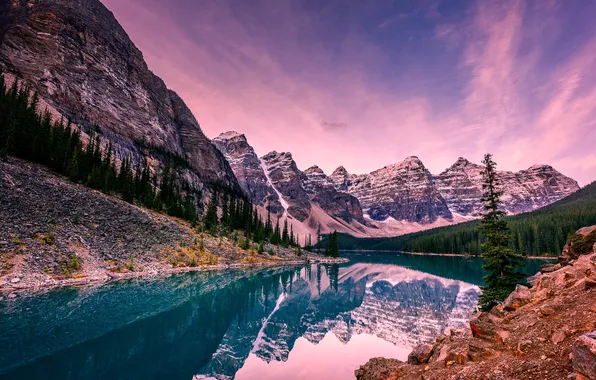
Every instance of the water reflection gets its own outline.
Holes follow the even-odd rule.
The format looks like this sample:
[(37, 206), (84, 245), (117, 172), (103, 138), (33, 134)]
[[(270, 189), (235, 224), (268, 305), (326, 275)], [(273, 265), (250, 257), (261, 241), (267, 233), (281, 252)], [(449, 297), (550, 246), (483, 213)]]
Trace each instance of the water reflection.
[[(404, 359), (413, 346), (421, 342), (430, 342), (447, 327), (464, 327), (476, 305), (479, 290), (475, 271), (470, 278), (450, 279), (425, 272), (423, 264), (403, 266), (389, 260), (369, 257), (346, 265), (318, 265), (277, 269), (228, 271), (221, 273), (196, 273), (155, 280), (133, 280), (96, 288), (59, 290), (35, 297), (18, 299), (0, 308), (0, 374), (6, 379), (45, 378), (67, 379), (160, 378), (201, 379), (256, 378), (351, 377), (354, 369), (371, 357), (379, 355)], [(460, 261), (452, 265), (473, 265)]]

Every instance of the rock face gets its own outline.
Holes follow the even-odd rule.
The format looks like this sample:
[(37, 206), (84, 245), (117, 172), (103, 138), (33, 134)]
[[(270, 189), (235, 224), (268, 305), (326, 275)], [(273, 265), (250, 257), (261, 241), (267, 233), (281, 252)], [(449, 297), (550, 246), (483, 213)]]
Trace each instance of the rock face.
[[(278, 217), (285, 216), (303, 223), (312, 229), (325, 222), (320, 219), (332, 220), (334, 219), (350, 224), (353, 220), (363, 225), (366, 224), (360, 204), (357, 198), (345, 192), (340, 191), (335, 188), (334, 183), (319, 167), (314, 166), (304, 171), (299, 170), (290, 153), (273, 151), (259, 159), (253, 148), (249, 144), (245, 136), (236, 132), (225, 132), (213, 140), (216, 147), (222, 152), (229, 163), (240, 185), (251, 198), (256, 205), (268, 207), (272, 214)], [(313, 212), (313, 207), (321, 209), (324, 215)], [(343, 224), (335, 223), (334, 228), (341, 228)]]
[(117, 158), (129, 156), (138, 163), (146, 160), (154, 167), (161, 166), (170, 155), (180, 156), (189, 163), (190, 169), (183, 177), (193, 189), (215, 184), (238, 187), (233, 173), (223, 156), (202, 132), (194, 116), (177, 94), (167, 88), (163, 81), (149, 70), (142, 55), (110, 12), (97, 0), (46, 0), (30, 1), (18, 0), (2, 4), (0, 35), (0, 70), (7, 75), (20, 78), (39, 94), (41, 101), (55, 116), (69, 119), (85, 133), (98, 130), (103, 143), (112, 142)]
[(575, 371), (580, 374), (591, 380), (596, 379), (596, 331), (582, 335), (574, 342), (573, 349), (573, 366)]
[(273, 151), (262, 157), (263, 166), (272, 186), (281, 194), (283, 206), (291, 216), (302, 222), (308, 218), (311, 210), (311, 206), (309, 197), (301, 183), (305, 180), (305, 175), (298, 169), (290, 153), (284, 152), (280, 153)]
[(440, 217), (451, 219), (452, 215), (445, 200), (439, 192), (430, 173), (418, 158), (414, 156), (408, 158), (399, 164), (390, 165), (369, 174), (350, 176), (342, 168), (338, 168), (332, 177), (335, 181), (336, 188), (340, 189), (347, 186), (348, 192), (358, 198), (365, 212), (372, 220), (383, 221), (390, 217), (396, 220), (423, 223), (432, 223)]
[(280, 216), (283, 213), (284, 209), (280, 201), (280, 197), (270, 182), (263, 165), (252, 147), (248, 142), (245, 135), (234, 132), (226, 132), (221, 134), (213, 140), (214, 145), (222, 152), (229, 163), (241, 187), (250, 197), (253, 202), (259, 205), (266, 206), (272, 214)]
[[(505, 210), (510, 214), (515, 214), (532, 211), (550, 204), (578, 190), (579, 186), (577, 182), (561, 174), (550, 166), (544, 165), (536, 165), (516, 173), (504, 171), (498, 171), (498, 177), (499, 185), (504, 193), (502, 198)], [(460, 158), (451, 167), (435, 177), (436, 184), (440, 193), (445, 199), (451, 211), (466, 216), (479, 217), (483, 211), (483, 205), (481, 200), (482, 192), (482, 166), (470, 162), (464, 158)]]
[(310, 196), (312, 201), (316, 203), (326, 212), (331, 216), (341, 219), (347, 222), (355, 220), (363, 224), (366, 224), (360, 204), (357, 198), (345, 192), (336, 190), (332, 181), (320, 168), (314, 166), (304, 171), (303, 187)]

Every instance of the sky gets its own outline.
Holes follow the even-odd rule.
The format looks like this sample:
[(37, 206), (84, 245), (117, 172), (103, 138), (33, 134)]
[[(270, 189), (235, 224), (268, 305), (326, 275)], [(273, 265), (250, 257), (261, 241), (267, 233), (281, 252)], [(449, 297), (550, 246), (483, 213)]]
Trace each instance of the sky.
[(596, 179), (596, 41), (596, 0), (326, 0), (101, 0), (115, 15), (144, 56), (150, 69), (183, 98), (196, 117), (206, 135), (211, 138), (230, 129), (245, 134), (259, 156), (273, 150), (291, 152), (300, 170), (316, 164), (329, 174), (341, 164), (351, 173), (365, 173), (416, 155), (432, 173), (439, 174), (461, 156), (479, 164), (484, 153), (491, 152), (500, 169), (517, 171), (538, 164), (548, 164), (584, 185)]

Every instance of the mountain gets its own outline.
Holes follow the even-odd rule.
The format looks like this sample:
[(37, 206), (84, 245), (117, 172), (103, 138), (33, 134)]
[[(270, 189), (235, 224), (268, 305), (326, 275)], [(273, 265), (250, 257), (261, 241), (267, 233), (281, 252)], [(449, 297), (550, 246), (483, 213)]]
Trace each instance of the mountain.
[[(464, 158), (459, 158), (454, 164), (439, 175), (432, 175), (417, 156), (407, 157), (403, 162), (386, 166), (370, 173), (358, 175), (351, 174), (341, 165), (329, 177), (316, 165), (301, 172), (289, 152), (271, 152), (259, 159), (245, 136), (236, 132), (226, 132), (215, 138), (213, 142), (229, 162), (241, 186), (256, 204), (267, 208), (279, 218), (291, 218), (290, 224), (304, 236), (316, 233), (319, 225), (323, 234), (336, 230), (359, 237), (389, 237), (459, 223), (478, 218), (483, 213), (482, 194), (482, 166), (472, 163)], [(546, 206), (578, 190), (578, 183), (546, 165), (537, 165), (519, 172), (498, 171), (498, 178), (503, 190), (504, 209), (510, 214), (524, 213)]]
[[(512, 248), (519, 252), (529, 256), (548, 255), (558, 255), (566, 243), (568, 236), (583, 226), (596, 224), (596, 181), (554, 203), (531, 212), (506, 217), (512, 237)], [(479, 254), (483, 238), (478, 229), (479, 221), (475, 220), (456, 225), (432, 229), (390, 238), (376, 238), (360, 239), (349, 236), (341, 235), (339, 239), (339, 244), (341, 249), (387, 250), (455, 254)], [(531, 168), (528, 172), (533, 173), (537, 170)], [(541, 168), (538, 175), (545, 175)]]
[(249, 145), (245, 136), (234, 132), (225, 132), (212, 140), (215, 146), (222, 152), (229, 163), (241, 187), (252, 200), (255, 204), (266, 206), (272, 214), (281, 216), (285, 209), (282, 205), (282, 199), (270, 182), (268, 175), (265, 171), (263, 163), (256, 154), (253, 148)]
[(255, 204), (269, 210), (271, 214), (281, 220), (288, 220), (295, 232), (304, 237), (309, 234), (314, 235), (320, 225), (322, 233), (328, 233), (337, 230), (362, 236), (366, 236), (367, 223), (364, 217), (358, 198), (336, 189), (332, 180), (319, 168), (315, 166), (303, 171), (298, 168), (290, 153), (273, 151), (259, 158), (248, 142), (245, 135), (234, 132), (226, 132), (213, 139), (213, 143), (223, 154), (229, 163), (240, 185)]
[(235, 176), (226, 160), (203, 133), (197, 121), (182, 99), (149, 70), (141, 54), (110, 11), (97, 0), (60, 0), (2, 2), (0, 6), (0, 69), (9, 82), (18, 80), (39, 94), (41, 110), (45, 108), (55, 117), (69, 120), (81, 130), (85, 141), (92, 132), (98, 134), (103, 144), (112, 143), (117, 160), (129, 155), (135, 165), (145, 161), (155, 169), (164, 165), (166, 161), (182, 163), (179, 169), (182, 182), (191, 189), (199, 192), (205, 187), (222, 186), (238, 188)]
[(339, 189), (347, 187), (347, 191), (358, 199), (369, 218), (376, 221), (383, 221), (389, 218), (397, 220), (427, 224), (435, 222), (439, 217), (451, 219), (452, 215), (445, 201), (434, 184), (433, 177), (424, 166), (418, 157), (413, 156), (406, 159), (402, 163), (387, 166), (368, 174), (351, 176), (342, 168), (337, 168), (333, 177), (340, 180), (334, 184)]
[[(517, 214), (532, 211), (550, 204), (580, 189), (577, 182), (561, 174), (550, 166), (544, 165), (535, 165), (527, 169), (516, 173), (505, 171), (498, 171), (497, 179), (504, 193), (502, 197), (504, 207), (508, 214)], [(445, 199), (451, 210), (462, 215), (477, 217), (483, 213), (483, 205), (481, 200), (482, 192), (482, 166), (470, 162), (464, 158), (460, 158), (451, 167), (435, 177), (438, 190)]]

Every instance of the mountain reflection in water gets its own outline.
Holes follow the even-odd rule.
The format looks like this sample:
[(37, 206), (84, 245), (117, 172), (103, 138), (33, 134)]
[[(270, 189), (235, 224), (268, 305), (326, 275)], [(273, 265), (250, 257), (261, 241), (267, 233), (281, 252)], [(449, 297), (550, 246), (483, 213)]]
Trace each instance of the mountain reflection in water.
[[(397, 259), (377, 259), (373, 256), (354, 257), (352, 262), (344, 265), (318, 265), (272, 269), (229, 270), (215, 273), (192, 273), (157, 279), (138, 279), (83, 289), (62, 289), (31, 297), (22, 297), (0, 304), (0, 377), (10, 379), (40, 378), (73, 379), (127, 379), (178, 378), (183, 379), (274, 378), (295, 379), (313, 376), (320, 378), (353, 378), (353, 370), (373, 356), (393, 357), (404, 360), (415, 344), (433, 341), (446, 327), (461, 328), (465, 326), (475, 308), (480, 291), (477, 285), (480, 262), (471, 263), (463, 258), (452, 259), (448, 264), (475, 267), (470, 279), (450, 279), (426, 272), (423, 265), (404, 265)], [(441, 260), (427, 256), (426, 260)]]

